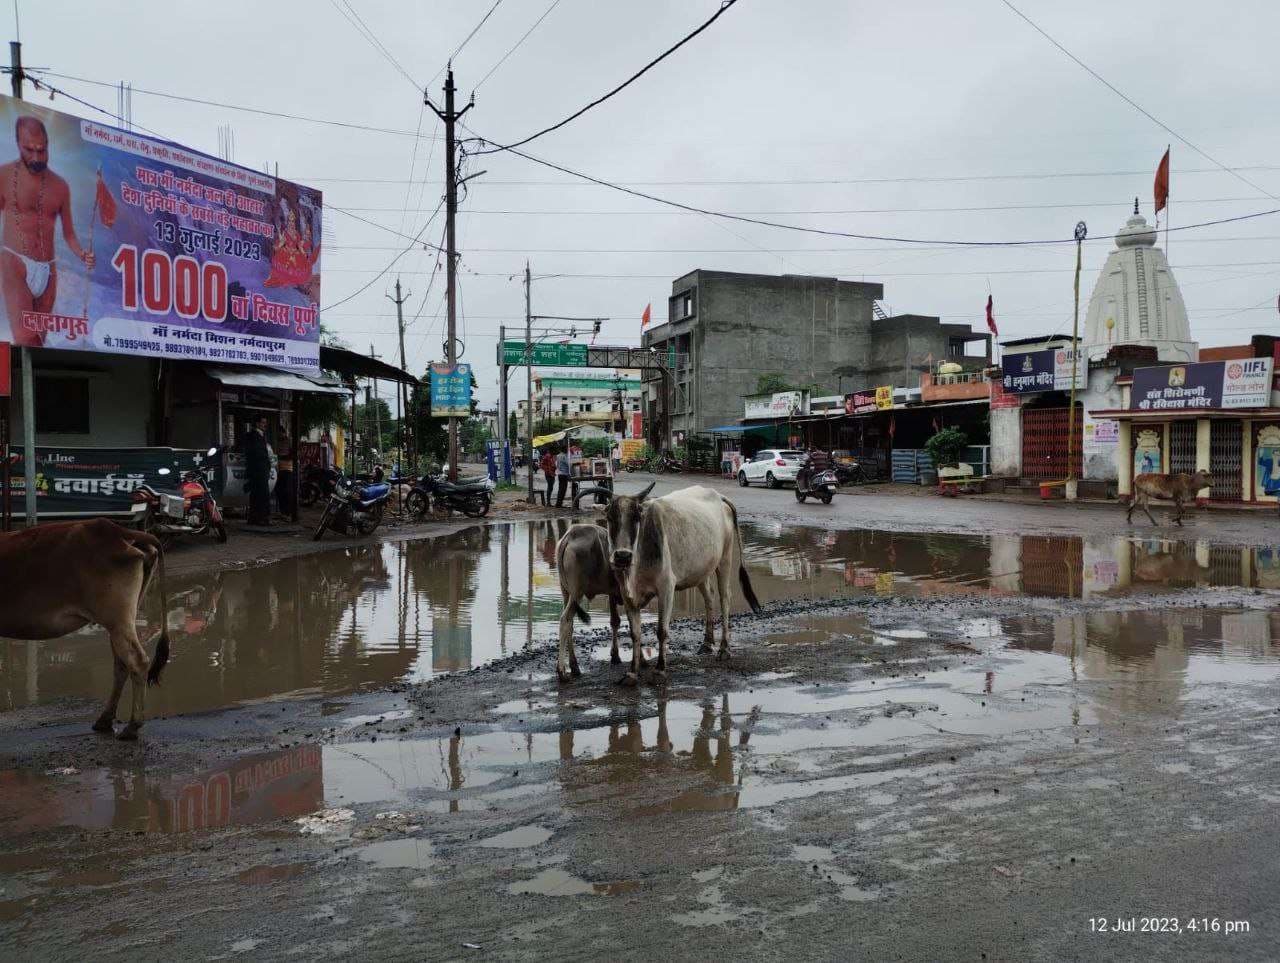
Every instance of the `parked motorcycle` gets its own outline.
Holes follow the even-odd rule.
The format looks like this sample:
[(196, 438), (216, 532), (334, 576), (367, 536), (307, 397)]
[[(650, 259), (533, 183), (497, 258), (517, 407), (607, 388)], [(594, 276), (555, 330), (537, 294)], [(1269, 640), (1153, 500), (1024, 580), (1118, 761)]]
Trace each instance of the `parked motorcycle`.
[(406, 498), (405, 505), (412, 518), (421, 519), (427, 515), (433, 502), (439, 507), (459, 511), (469, 517), (477, 518), (485, 516), (490, 509), (494, 484), (488, 477), (464, 480), (455, 484), (449, 482), (442, 476), (424, 475), (413, 487)]
[(795, 496), (797, 501), (804, 504), (809, 496), (819, 498), (825, 504), (830, 504), (838, 486), (836, 472), (832, 470), (826, 470), (814, 473), (806, 466), (800, 470), (797, 476), (795, 486)]
[(320, 540), (327, 528), (331, 528), (341, 534), (349, 534), (352, 530), (361, 535), (371, 534), (382, 521), (390, 490), (390, 484), (353, 481), (339, 474), (312, 540)]
[[(145, 483), (133, 492), (133, 509), (139, 529), (157, 535), (165, 546), (179, 535), (200, 535), (211, 532), (219, 543), (227, 543), (228, 536), (223, 517), (210, 490), (208, 477), (203, 467), (183, 472), (179, 494), (162, 492)], [(157, 473), (165, 477), (172, 473), (170, 468), (160, 468)], [(217, 448), (212, 448), (206, 453), (211, 457), (217, 454)]]
[(310, 466), (305, 471), (299, 489), (299, 504), (304, 507), (311, 507), (322, 497), (327, 498), (332, 493), (337, 479), (342, 476), (339, 471), (331, 467)]

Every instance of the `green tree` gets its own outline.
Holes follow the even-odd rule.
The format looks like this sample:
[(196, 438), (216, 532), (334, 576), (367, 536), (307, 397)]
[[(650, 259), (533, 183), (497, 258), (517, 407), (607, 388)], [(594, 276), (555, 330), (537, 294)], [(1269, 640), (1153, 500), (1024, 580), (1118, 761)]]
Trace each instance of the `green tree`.
[(925, 447), (931, 458), (935, 468), (948, 467), (957, 464), (961, 453), (968, 443), (966, 434), (955, 427), (947, 427), (937, 432), (925, 442)]
[(794, 386), (781, 374), (773, 372), (758, 374), (755, 394), (770, 394), (794, 390)]
[(486, 451), (487, 443), (492, 436), (487, 423), (481, 418), (473, 417), (460, 422), (459, 429), (459, 444), (461, 449), (468, 454), (482, 454)]

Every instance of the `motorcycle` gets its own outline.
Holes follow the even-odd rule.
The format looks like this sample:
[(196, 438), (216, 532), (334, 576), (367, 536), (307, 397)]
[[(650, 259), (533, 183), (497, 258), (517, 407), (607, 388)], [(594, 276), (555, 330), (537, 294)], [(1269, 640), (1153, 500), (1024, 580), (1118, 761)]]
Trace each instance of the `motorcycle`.
[(406, 498), (405, 507), (412, 517), (420, 519), (426, 516), (430, 510), (433, 499), (437, 506), (459, 511), (469, 517), (476, 518), (485, 516), (490, 509), (494, 484), (488, 477), (466, 480), (455, 484), (448, 482), (443, 476), (435, 477), (425, 474), (413, 487)]
[(312, 540), (320, 540), (327, 528), (331, 528), (341, 534), (349, 534), (352, 529), (361, 536), (371, 534), (381, 523), (390, 492), (390, 485), (384, 482), (378, 483), (353, 481), (339, 474)]
[[(198, 468), (183, 472), (179, 494), (156, 491), (154, 487), (144, 484), (134, 491), (132, 511), (138, 518), (138, 529), (157, 535), (165, 546), (179, 535), (201, 535), (209, 532), (222, 544), (227, 543), (228, 537), (223, 517), (210, 490), (206, 469)], [(172, 473), (170, 468), (160, 468), (157, 473), (166, 477)], [(206, 452), (211, 457), (218, 453), (215, 447)]]
[(341, 473), (333, 467), (325, 468), (317, 466), (311, 466), (306, 469), (299, 490), (299, 504), (304, 507), (311, 507), (322, 497), (326, 498), (332, 493), (335, 484)]
[(830, 504), (837, 488), (837, 479), (836, 472), (832, 470), (826, 470), (814, 473), (806, 465), (797, 475), (795, 487), (795, 495), (797, 502), (804, 504), (809, 496), (819, 498), (825, 504)]

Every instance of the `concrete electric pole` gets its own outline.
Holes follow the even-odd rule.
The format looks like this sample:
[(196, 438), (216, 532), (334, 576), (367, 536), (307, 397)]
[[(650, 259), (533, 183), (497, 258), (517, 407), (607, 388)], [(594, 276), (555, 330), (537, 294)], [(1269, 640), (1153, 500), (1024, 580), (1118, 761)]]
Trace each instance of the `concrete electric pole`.
[[(407, 394), (404, 382), (397, 382), (397, 398), (399, 421), (398, 443), (402, 462), (401, 475), (406, 466), (415, 466), (409, 468), (410, 474), (416, 476), (416, 462), (409, 456), (406, 445)], [(406, 370), (406, 361), (404, 335), (405, 331), (403, 315), (403, 304), (411, 296), (412, 292), (405, 293), (402, 297), (400, 280), (398, 276), (395, 287), (396, 295), (393, 300), (396, 305), (399, 342), (400, 367), (402, 371)], [(391, 295), (385, 295), (389, 300)]]

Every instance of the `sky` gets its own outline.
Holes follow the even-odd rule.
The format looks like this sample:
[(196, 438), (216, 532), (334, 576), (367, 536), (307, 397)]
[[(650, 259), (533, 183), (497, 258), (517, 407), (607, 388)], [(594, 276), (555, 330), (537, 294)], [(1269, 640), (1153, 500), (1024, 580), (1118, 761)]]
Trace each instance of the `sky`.
[[(524, 149), (569, 168), (694, 206), (829, 230), (939, 240), (1033, 240), (1070, 237), (1077, 220), (1087, 221), (1080, 311), (1136, 197), (1149, 221), (1154, 167), (1172, 142), (1171, 225), (1187, 224), (1280, 208), (1280, 130), (1274, 109), (1280, 5), (1259, 0), (1216, 5), (1186, 0), (1081, 1), (1010, 0), (1059, 43), (1179, 136), (1172, 135), (1068, 58), (1002, 1), (886, 3), (864, 0), (739, 0), (715, 24), (615, 97)], [(279, 0), (206, 6), (101, 0), (16, 0), (25, 65), (54, 86), (115, 114), (118, 82), (131, 82), (134, 125), (216, 155), (222, 127), (233, 131), (235, 161), (323, 190), (326, 213), (321, 302), (323, 323), (355, 349), (398, 360), (393, 283), (406, 290), (406, 362), (416, 374), (444, 356), (444, 282), (440, 256), (405, 239), (442, 242), (443, 130), (420, 96), (425, 85), (437, 103), (450, 56), (470, 132), (506, 144), (555, 123), (610, 89), (711, 16), (719, 0), (396, 0)], [(523, 268), (531, 263), (533, 313), (605, 318), (599, 343), (636, 344), (646, 303), (664, 321), (671, 280), (697, 268), (881, 281), (886, 312), (932, 315), (981, 327), (991, 292), (1002, 339), (1070, 331), (1074, 250), (1070, 245), (963, 249), (819, 236), (680, 212), (499, 153), (465, 158), (468, 182), (458, 219), (461, 360), (474, 363), (482, 405), (496, 404), (498, 326), (524, 324)], [(1170, 234), (1169, 257), (1201, 345), (1239, 344), (1256, 332), (1278, 333), (1279, 215)], [(60, 96), (48, 106), (101, 120), (106, 117)], [(223, 107), (187, 103), (143, 91), (216, 101)], [(243, 107), (312, 119), (274, 118)]]

